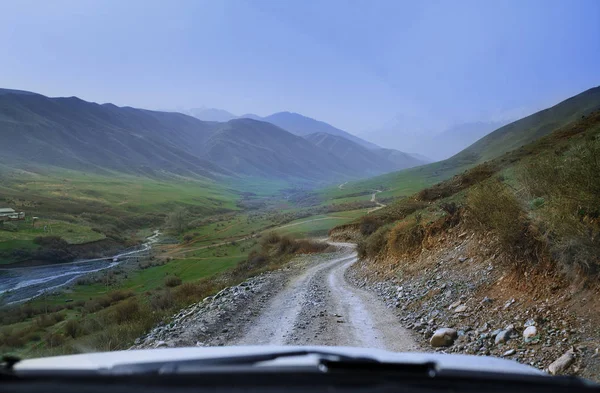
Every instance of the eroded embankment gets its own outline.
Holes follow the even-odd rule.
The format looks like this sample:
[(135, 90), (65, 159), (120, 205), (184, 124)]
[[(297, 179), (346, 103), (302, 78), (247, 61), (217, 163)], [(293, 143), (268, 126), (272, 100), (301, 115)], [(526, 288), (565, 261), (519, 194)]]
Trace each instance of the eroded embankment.
[[(560, 373), (579, 375), (596, 380), (600, 379), (600, 363), (598, 357), (600, 334), (597, 330), (600, 306), (597, 288), (584, 287), (581, 282), (572, 282), (550, 267), (529, 265), (515, 266), (490, 235), (469, 230), (460, 225), (424, 240), (422, 249), (411, 255), (403, 256), (382, 255), (376, 260), (357, 262), (350, 271), (350, 279), (357, 285), (374, 292), (390, 306), (399, 310), (399, 319), (404, 326), (418, 333), (421, 345), (435, 351), (504, 357), (540, 368)], [(448, 347), (433, 347), (430, 341), (436, 330), (442, 328), (456, 329), (457, 337)], [(346, 226), (332, 233), (333, 238), (340, 240), (361, 239), (357, 228)], [(562, 364), (552, 363), (564, 355)]]

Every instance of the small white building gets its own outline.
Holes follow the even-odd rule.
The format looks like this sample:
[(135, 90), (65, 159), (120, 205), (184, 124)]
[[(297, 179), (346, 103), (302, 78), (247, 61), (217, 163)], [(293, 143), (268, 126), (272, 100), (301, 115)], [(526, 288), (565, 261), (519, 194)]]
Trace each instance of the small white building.
[(3, 221), (11, 221), (24, 220), (25, 218), (25, 213), (23, 212), (18, 212), (11, 208), (0, 208), (0, 222)]

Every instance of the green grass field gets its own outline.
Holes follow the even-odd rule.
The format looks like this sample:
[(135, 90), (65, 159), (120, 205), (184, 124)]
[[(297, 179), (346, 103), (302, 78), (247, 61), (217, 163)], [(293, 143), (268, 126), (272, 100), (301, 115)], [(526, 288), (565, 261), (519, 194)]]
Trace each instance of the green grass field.
[(273, 230), (278, 233), (290, 235), (296, 237), (319, 237), (326, 236), (329, 230), (334, 227), (354, 220), (359, 217), (363, 216), (367, 210), (363, 209), (361, 210), (357, 210), (333, 213), (322, 215), (313, 216), (293, 221)]
[(95, 232), (89, 226), (70, 223), (62, 221), (47, 219), (42, 219), (35, 222), (35, 227), (29, 222), (24, 221), (16, 222), (11, 222), (19, 229), (15, 232), (5, 231), (0, 231), (0, 247), (2, 247), (2, 243), (14, 241), (30, 241), (39, 236), (59, 236), (71, 244), (79, 244), (105, 239), (105, 235)]

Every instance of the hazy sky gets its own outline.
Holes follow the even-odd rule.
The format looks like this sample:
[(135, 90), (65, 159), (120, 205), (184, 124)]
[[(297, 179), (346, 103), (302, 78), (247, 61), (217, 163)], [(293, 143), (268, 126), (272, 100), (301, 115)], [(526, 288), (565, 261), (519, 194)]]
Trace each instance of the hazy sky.
[(251, 112), (264, 115), (283, 110), (295, 111), (326, 121), (352, 132), (378, 127), (395, 119), (409, 118), (425, 125), (514, 117), (554, 103), (600, 83), (600, 0), (439, 1), (263, 0), (165, 1), (136, 0), (92, 1), (0, 0), (0, 86), (34, 91), (51, 96), (76, 96), (92, 101), (151, 108), (164, 108), (209, 106), (226, 109), (236, 114)]

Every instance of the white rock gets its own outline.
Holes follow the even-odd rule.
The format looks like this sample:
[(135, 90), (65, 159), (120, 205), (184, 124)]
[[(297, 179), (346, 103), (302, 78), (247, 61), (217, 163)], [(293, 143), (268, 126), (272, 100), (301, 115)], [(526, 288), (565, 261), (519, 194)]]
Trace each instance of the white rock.
[(560, 374), (567, 370), (570, 365), (574, 362), (575, 358), (575, 352), (571, 349), (568, 351), (552, 363), (550, 365), (548, 368), (548, 372), (553, 375)]
[(468, 309), (466, 305), (461, 305), (457, 307), (456, 308), (454, 312), (457, 313), (461, 313), (467, 311), (467, 309)]
[(523, 338), (527, 341), (531, 341), (537, 334), (537, 328), (534, 326), (530, 326), (526, 328), (523, 333)]
[(441, 328), (436, 330), (430, 340), (431, 347), (439, 347), (448, 346), (452, 345), (454, 341), (458, 336), (457, 330), (450, 328)]
[(456, 301), (449, 306), (449, 309), (452, 309), (460, 305), (461, 304), (461, 300), (458, 300)]

